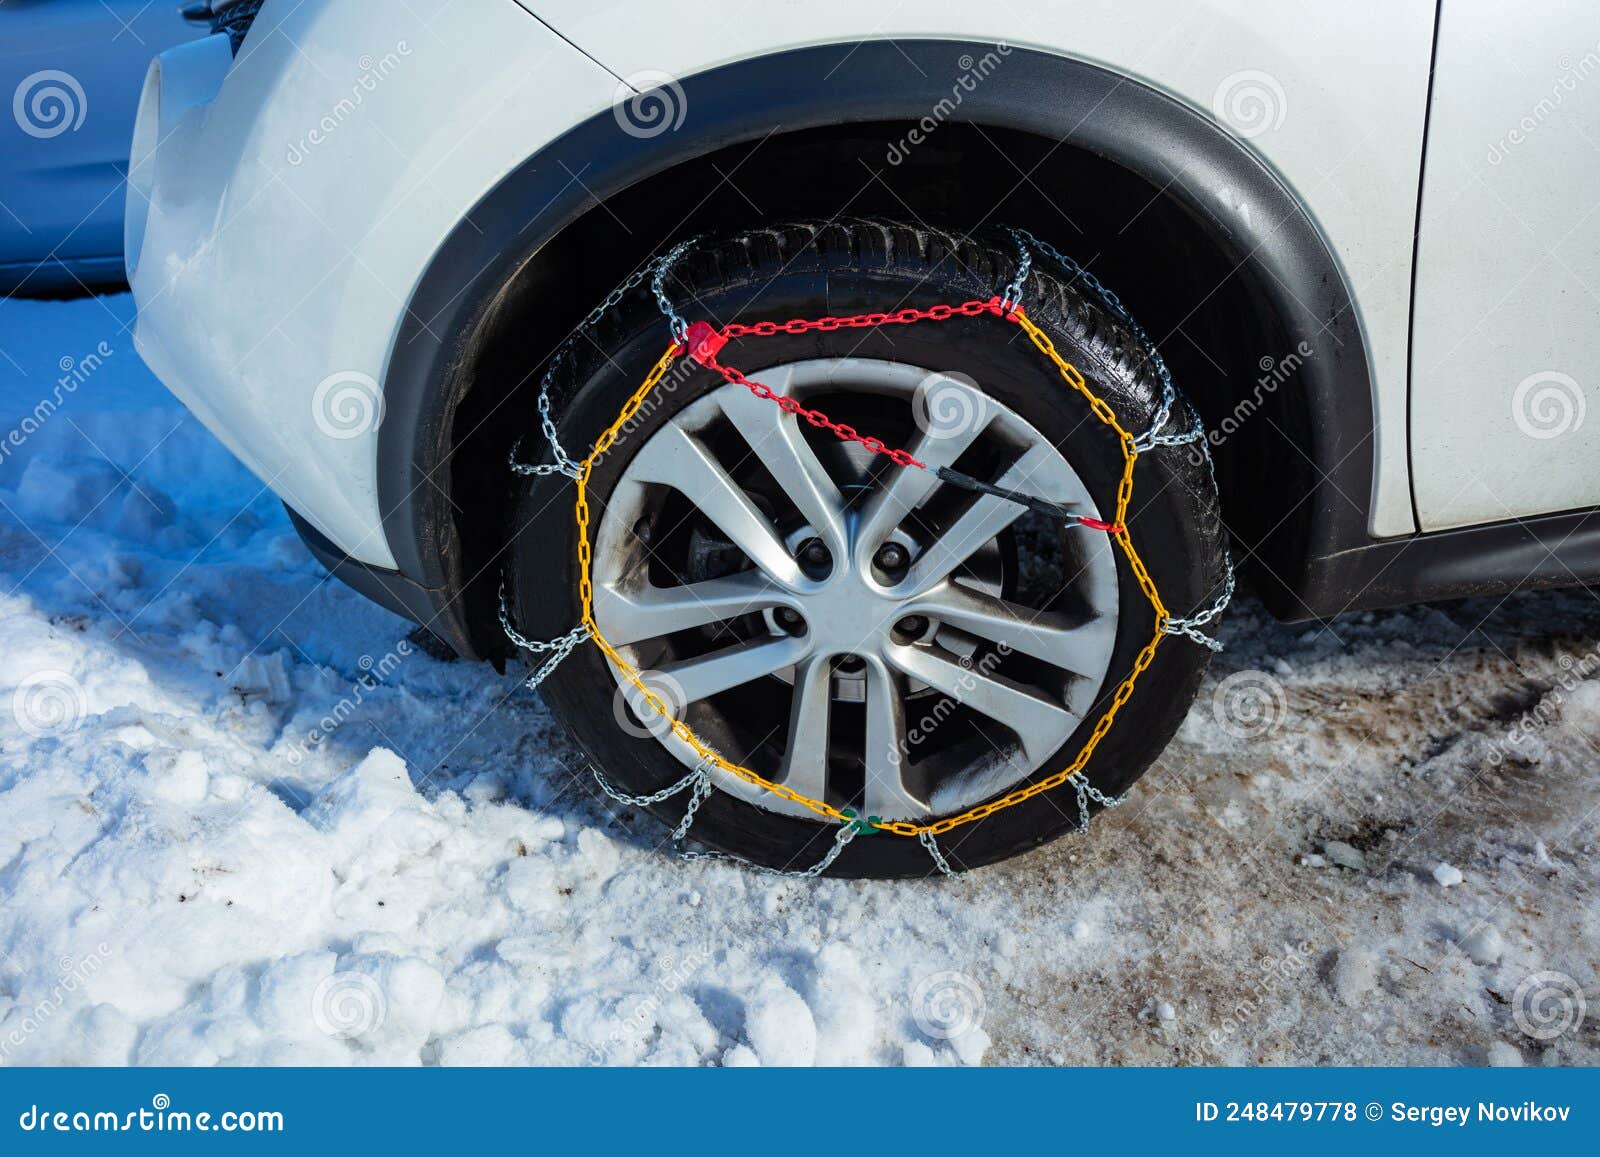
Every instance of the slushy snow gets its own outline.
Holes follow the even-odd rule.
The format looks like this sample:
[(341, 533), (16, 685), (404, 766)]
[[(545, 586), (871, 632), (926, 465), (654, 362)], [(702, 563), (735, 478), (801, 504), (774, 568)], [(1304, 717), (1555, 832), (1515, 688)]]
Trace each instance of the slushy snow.
[[(405, 642), (410, 627), (329, 579), (297, 540), (277, 500), (151, 380), (131, 347), (126, 296), (60, 303), (0, 301), (0, 1043), (3, 1064), (727, 1064), (1600, 1063), (1595, 1015), (1564, 1028), (1526, 1015), (1525, 979), (1564, 976), (1598, 1008), (1595, 802), (1600, 784), (1600, 601), (1583, 590), (1351, 616), (1324, 626), (1282, 626), (1242, 598), (1189, 721), (1122, 808), (1099, 818), (1090, 832), (952, 883), (801, 882), (673, 858), (655, 821), (605, 800), (539, 699), (486, 665), (438, 662)], [(1243, 671), (1283, 707), (1238, 726), (1217, 691)], [(1472, 885), (1439, 887), (1434, 865), (1461, 865)]]

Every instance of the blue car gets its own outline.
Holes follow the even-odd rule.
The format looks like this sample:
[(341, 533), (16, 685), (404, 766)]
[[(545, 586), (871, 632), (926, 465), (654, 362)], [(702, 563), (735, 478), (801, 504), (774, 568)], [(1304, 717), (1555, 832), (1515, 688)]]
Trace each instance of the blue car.
[(125, 176), (138, 100), (148, 63), (158, 53), (209, 30), (209, 4), (194, 5), (189, 22), (178, 17), (175, 0), (26, 0), (0, 5), (0, 125), (0, 294), (73, 292), (123, 283), (123, 223)]

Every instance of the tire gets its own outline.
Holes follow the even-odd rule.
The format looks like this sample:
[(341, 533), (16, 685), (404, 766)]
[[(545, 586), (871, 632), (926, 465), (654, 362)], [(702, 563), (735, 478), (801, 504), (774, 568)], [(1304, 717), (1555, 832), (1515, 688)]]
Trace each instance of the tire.
[[(703, 243), (673, 271), (673, 295), (685, 317), (745, 321), (838, 315), (993, 297), (1013, 276), (1017, 246), (1002, 232), (966, 240), (891, 222), (783, 225)], [(1055, 443), (1103, 512), (1112, 511), (1123, 462), (1115, 440), (1014, 324), (985, 316), (914, 325), (772, 336), (736, 342), (723, 358), (757, 379), (762, 368), (809, 358), (876, 357), (964, 373)], [(1185, 614), (1214, 598), (1224, 579), (1223, 533), (1216, 487), (1204, 462), (1179, 445), (1139, 456), (1128, 531), (1172, 614)], [(1066, 285), (1047, 262), (1037, 262), (1022, 295), (1025, 309), (1131, 432), (1147, 430), (1159, 406), (1160, 387), (1132, 336), (1092, 297)], [(654, 302), (643, 290), (631, 294), (578, 345), (554, 387), (561, 439), (574, 453), (593, 444), (659, 357), (669, 336)], [(546, 702), (611, 782), (628, 794), (648, 794), (684, 777), (686, 769), (656, 738), (625, 733), (615, 713), (617, 683), (598, 647), (582, 645), (542, 685)], [(1090, 782), (1108, 796), (1119, 795), (1138, 779), (1172, 737), (1195, 695), (1211, 653), (1186, 639), (1166, 640), (1086, 767)], [(558, 477), (531, 480), (517, 495), (507, 568), (518, 622), (548, 623), (553, 606), (567, 624), (580, 616), (571, 485)], [(718, 790), (698, 810), (691, 838), (765, 867), (788, 870), (813, 866), (833, 843), (836, 825), (770, 810)], [(938, 840), (952, 867), (969, 870), (1035, 848), (1078, 824), (1073, 791), (1064, 786), (955, 829)], [(1060, 748), (1022, 783), (1041, 778), (1071, 762), (1154, 629), (1153, 614), (1120, 552), (1114, 551), (1119, 605), (1109, 664), (1094, 707)], [(596, 519), (636, 447), (685, 407), (724, 382), (708, 370), (696, 368), (595, 468), (590, 488)], [(923, 877), (937, 872), (926, 850), (914, 839), (876, 832), (854, 840), (827, 872), (842, 877)], [(678, 795), (647, 809), (669, 826), (680, 820), (687, 795)], [(1194, 417), (1180, 401), (1166, 429), (1187, 429)]]

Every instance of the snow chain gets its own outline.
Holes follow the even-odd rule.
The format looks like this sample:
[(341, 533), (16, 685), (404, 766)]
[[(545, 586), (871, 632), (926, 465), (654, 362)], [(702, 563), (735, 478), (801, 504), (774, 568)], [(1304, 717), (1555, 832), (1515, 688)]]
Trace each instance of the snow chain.
[[(562, 474), (574, 479), (581, 622), (568, 633), (548, 641), (527, 640), (512, 626), (501, 583), (500, 622), (511, 643), (541, 659), (525, 686), (535, 689), (575, 647), (591, 640), (630, 686), (700, 758), (693, 772), (658, 792), (640, 797), (621, 793), (594, 770), (599, 787), (612, 799), (631, 806), (648, 806), (688, 790), (688, 805), (671, 838), (676, 845), (687, 837), (698, 809), (713, 791), (712, 771), (723, 771), (839, 824), (834, 843), (815, 866), (779, 875), (815, 877), (827, 869), (856, 835), (878, 831), (918, 839), (942, 873), (955, 876), (936, 837), (1070, 783), (1075, 790), (1080, 830), (1087, 830), (1090, 800), (1106, 808), (1118, 807), (1126, 797), (1108, 797), (1088, 782), (1083, 770), (1165, 638), (1178, 634), (1215, 651), (1222, 645), (1203, 630), (1221, 617), (1235, 590), (1233, 559), (1224, 546), (1225, 582), (1214, 603), (1186, 617), (1171, 616), (1126, 529), (1137, 458), (1155, 448), (1199, 442), (1209, 472), (1214, 469), (1201, 426), (1169, 434), (1164, 430), (1178, 401), (1174, 382), (1154, 343), (1112, 292), (1070, 258), (1022, 229), (1008, 229), (1020, 252), (1016, 272), (1000, 297), (883, 313), (713, 326), (706, 322), (687, 323), (674, 308), (665, 287), (673, 266), (694, 247), (695, 239), (685, 240), (634, 272), (583, 319), (550, 360), (537, 399), (539, 422), (554, 461), (536, 466), (519, 461), (520, 438), (510, 454), (510, 469), (524, 475)], [(717, 359), (731, 339), (944, 321), (989, 316), (1017, 325), (1068, 386), (1118, 439), (1124, 462), (1111, 521), (1083, 517), (1038, 497), (1002, 488), (942, 466), (935, 471), (943, 481), (1013, 501), (1075, 526), (1112, 535), (1154, 613), (1156, 627), (1075, 758), (1064, 769), (958, 814), (926, 823), (865, 817), (804, 795), (727, 760), (696, 735), (603, 635), (594, 619), (588, 486), (592, 470), (678, 359), (684, 357), (845, 441), (853, 442), (905, 469), (929, 469), (904, 449), (893, 448), (763, 385)], [(550, 387), (575, 342), (646, 279), (671, 332), (672, 341), (583, 461), (574, 460), (561, 446), (551, 411)], [(1109, 405), (1091, 391), (1082, 373), (1059, 353), (1048, 335), (1022, 309), (1023, 291), (1037, 254), (1045, 257), (1089, 291), (1129, 330), (1161, 385), (1161, 399), (1149, 428), (1137, 436), (1125, 429)], [(745, 861), (719, 853), (683, 852), (685, 858)]]

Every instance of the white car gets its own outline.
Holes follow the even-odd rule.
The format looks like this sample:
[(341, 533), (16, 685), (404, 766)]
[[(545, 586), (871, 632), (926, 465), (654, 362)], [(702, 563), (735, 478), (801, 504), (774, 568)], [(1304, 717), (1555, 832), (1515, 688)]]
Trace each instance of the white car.
[(1600, 420), (1585, 420), (1600, 362), (1600, 9), (1580, 0), (1542, 4), (1125, 0), (871, 6), (850, 0), (672, 5), (631, 0), (271, 0), (235, 8), (232, 30), (164, 53), (150, 69), (136, 131), (125, 232), (140, 351), (157, 374), (282, 498), (310, 547), (336, 575), (472, 658), (524, 656), (607, 786), (701, 843), (769, 867), (897, 877), (988, 863), (1041, 843), (1116, 800), (1168, 743), (1199, 686), (1232, 573), (1225, 545), (1272, 612), (1295, 621), (1386, 605), (1591, 581), (1600, 573)]

